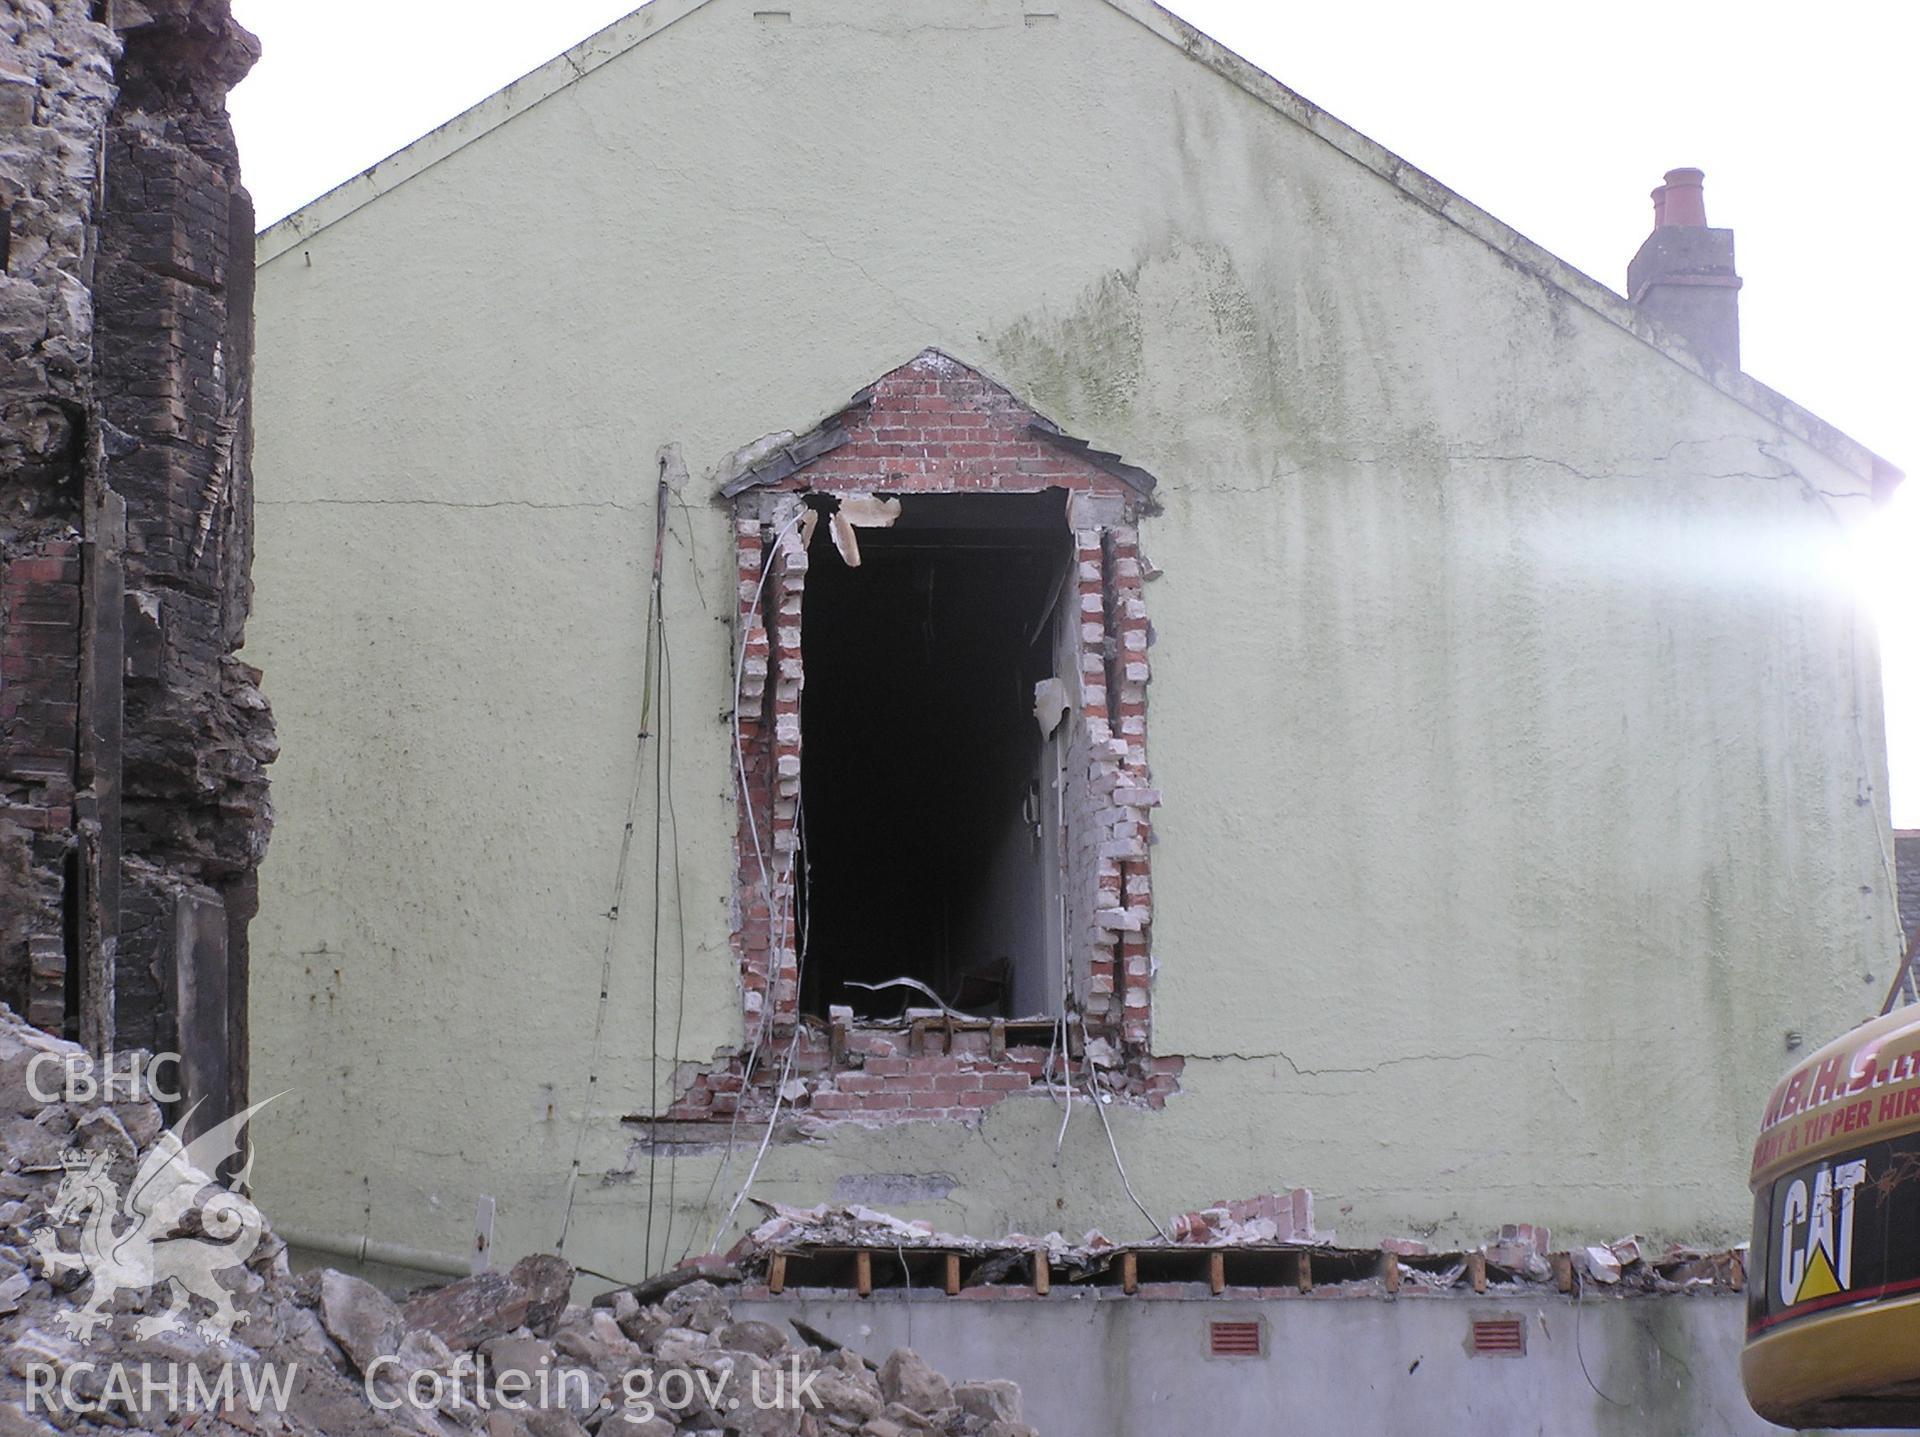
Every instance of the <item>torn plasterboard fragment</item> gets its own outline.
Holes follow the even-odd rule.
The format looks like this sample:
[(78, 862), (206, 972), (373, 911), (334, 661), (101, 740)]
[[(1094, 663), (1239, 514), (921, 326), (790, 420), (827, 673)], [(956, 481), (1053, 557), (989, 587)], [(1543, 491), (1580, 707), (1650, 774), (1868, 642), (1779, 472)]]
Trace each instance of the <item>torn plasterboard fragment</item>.
[(836, 548), (848, 567), (858, 567), (861, 562), (860, 549), (854, 530), (858, 528), (890, 528), (902, 512), (900, 500), (896, 498), (877, 498), (870, 494), (852, 494), (842, 498), (830, 521), (830, 531)]
[(861, 560), (859, 547), (853, 526), (843, 512), (836, 511), (830, 518), (830, 531), (833, 542), (842, 559), (849, 568), (860, 566)]
[(1059, 677), (1049, 677), (1036, 683), (1034, 690), (1034, 715), (1043, 738), (1051, 737), (1070, 708), (1067, 688)]
[(893, 497), (877, 498), (870, 494), (851, 494), (842, 498), (838, 512), (853, 526), (863, 528), (888, 528), (896, 522), (901, 512), (901, 500)]

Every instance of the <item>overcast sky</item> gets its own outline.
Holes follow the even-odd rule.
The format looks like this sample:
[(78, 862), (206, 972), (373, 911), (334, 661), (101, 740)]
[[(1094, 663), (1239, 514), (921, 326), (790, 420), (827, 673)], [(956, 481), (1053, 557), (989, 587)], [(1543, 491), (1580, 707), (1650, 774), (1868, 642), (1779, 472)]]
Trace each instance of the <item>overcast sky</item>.
[[(1917, 207), (1912, 179), (1920, 5), (1916, 0), (1843, 0), (1837, 4), (1616, 0), (1605, 6), (1556, 5), (1539, 0), (1283, 5), (1274, 0), (1176, 0), (1171, 7), (1288, 85), (1604, 283), (1622, 289), (1625, 265), (1651, 225), (1648, 192), (1671, 167), (1705, 168), (1710, 221), (1736, 228), (1745, 369), (1917, 476), (1878, 518), (1853, 575), (1870, 595), (1881, 626), (1896, 825), (1920, 828), (1920, 413), (1910, 339), (1920, 328), (1914, 271)], [(234, 0), (234, 12), (263, 39), (264, 59), (231, 98), (246, 173), (264, 223), (297, 208), (635, 7), (622, 0)]]

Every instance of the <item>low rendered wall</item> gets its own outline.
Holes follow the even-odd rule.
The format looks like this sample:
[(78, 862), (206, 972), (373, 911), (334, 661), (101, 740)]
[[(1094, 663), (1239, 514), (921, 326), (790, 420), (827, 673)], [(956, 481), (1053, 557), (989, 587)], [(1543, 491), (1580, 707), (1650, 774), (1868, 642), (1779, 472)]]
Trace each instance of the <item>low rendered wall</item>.
[[(938, 1291), (877, 1293), (865, 1300), (838, 1292), (793, 1291), (736, 1303), (736, 1316), (776, 1322), (799, 1319), (877, 1361), (895, 1347), (911, 1346), (953, 1378), (1010, 1378), (1022, 1386), (1026, 1420), (1047, 1437), (1168, 1437), (1172, 1434), (1376, 1434), (1380, 1437), (1537, 1437), (1624, 1437), (1713, 1437), (1778, 1431), (1748, 1409), (1738, 1379), (1742, 1300), (1734, 1296), (1606, 1297), (1525, 1296), (1267, 1299), (1081, 1291), (1029, 1297), (949, 1298)], [(1523, 1355), (1472, 1355), (1471, 1323), (1489, 1318), (1517, 1318), (1524, 1333)], [(1210, 1357), (1210, 1322), (1260, 1322), (1262, 1356)]]

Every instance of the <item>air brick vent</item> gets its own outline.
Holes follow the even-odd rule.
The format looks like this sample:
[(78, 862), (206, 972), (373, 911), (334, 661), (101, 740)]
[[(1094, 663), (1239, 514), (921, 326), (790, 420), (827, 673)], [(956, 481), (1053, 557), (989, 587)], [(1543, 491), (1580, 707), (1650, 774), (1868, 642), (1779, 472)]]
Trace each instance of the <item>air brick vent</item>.
[(1525, 1329), (1518, 1317), (1475, 1319), (1471, 1325), (1470, 1349), (1473, 1355), (1518, 1357), (1525, 1355)]
[(1257, 1357), (1261, 1355), (1261, 1329), (1258, 1321), (1214, 1321), (1209, 1323), (1209, 1350), (1212, 1357)]

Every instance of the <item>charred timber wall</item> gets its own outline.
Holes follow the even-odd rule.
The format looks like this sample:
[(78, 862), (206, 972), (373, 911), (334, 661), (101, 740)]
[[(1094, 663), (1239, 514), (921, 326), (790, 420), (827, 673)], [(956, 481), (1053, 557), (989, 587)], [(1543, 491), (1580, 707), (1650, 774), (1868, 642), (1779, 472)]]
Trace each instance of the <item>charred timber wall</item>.
[(246, 928), (271, 819), (263, 768), (275, 754), (272, 721), (255, 673), (236, 659), (249, 606), (252, 535), (249, 390), (252, 340), (251, 204), (241, 180), (224, 97), (257, 58), (257, 45), (220, 0), (5, 0), (0, 5), (0, 256), (0, 784), (0, 996), (43, 1026), (102, 1046), (180, 1048), (193, 1092), (222, 1107), (245, 1089)]

